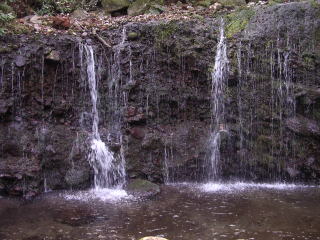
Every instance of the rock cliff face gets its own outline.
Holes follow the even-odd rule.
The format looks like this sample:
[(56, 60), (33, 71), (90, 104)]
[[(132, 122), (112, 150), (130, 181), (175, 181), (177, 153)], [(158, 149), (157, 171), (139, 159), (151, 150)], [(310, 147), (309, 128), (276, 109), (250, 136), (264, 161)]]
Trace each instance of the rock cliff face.
[[(100, 98), (99, 103), (101, 136), (116, 154), (124, 154), (126, 160), (127, 178), (144, 178), (154, 182), (175, 181), (202, 181), (207, 179), (207, 161), (210, 156), (209, 141), (211, 117), (211, 72), (213, 68), (220, 20), (216, 18), (196, 19), (198, 20), (138, 23), (125, 24), (123, 28), (104, 31), (102, 37), (112, 42), (113, 48), (106, 48), (98, 41), (71, 36), (12, 36), (1, 39), (0, 72), (0, 191), (14, 195), (31, 196), (47, 189), (88, 188), (92, 181), (92, 170), (87, 160), (88, 142), (91, 130), (91, 105), (88, 86), (84, 73), (83, 53), (79, 47), (80, 42), (94, 45)], [(307, 182), (319, 182), (320, 176), (320, 90), (320, 6), (313, 2), (300, 2), (239, 10), (225, 15), (230, 73), (226, 94), (227, 124), (228, 134), (221, 140), (221, 179), (280, 180), (291, 180)]]

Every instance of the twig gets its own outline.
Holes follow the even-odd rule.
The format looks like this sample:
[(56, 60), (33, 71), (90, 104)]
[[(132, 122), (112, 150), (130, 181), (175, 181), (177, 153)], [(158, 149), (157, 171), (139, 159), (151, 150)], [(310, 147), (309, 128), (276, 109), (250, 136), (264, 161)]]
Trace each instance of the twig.
[(92, 32), (95, 37), (105, 46), (109, 48), (112, 48), (112, 46), (108, 43), (100, 36), (96, 33), (96, 29), (92, 29), (94, 30)]

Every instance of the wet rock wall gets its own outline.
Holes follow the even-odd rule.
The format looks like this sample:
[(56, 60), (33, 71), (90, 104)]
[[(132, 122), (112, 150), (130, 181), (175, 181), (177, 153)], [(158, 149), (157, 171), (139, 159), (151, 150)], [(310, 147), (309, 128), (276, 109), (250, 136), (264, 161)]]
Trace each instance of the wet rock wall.
[[(99, 103), (101, 136), (116, 154), (124, 154), (126, 160), (127, 178), (144, 178), (158, 183), (177, 181), (203, 181), (208, 179), (207, 164), (210, 154), (208, 147), (211, 118), (211, 79), (220, 21), (219, 17), (184, 21), (129, 23), (119, 28), (102, 32), (101, 36), (113, 45), (113, 49), (107, 48), (94, 38), (83, 39), (72, 36), (12, 36), (1, 39), (0, 124), (0, 188), (4, 193), (29, 196), (51, 189), (88, 188), (92, 183), (92, 170), (86, 159), (91, 128), (91, 104), (85, 73), (85, 66), (79, 46), (80, 42), (94, 45), (100, 98)], [(320, 172), (319, 145), (320, 80), (319, 75), (319, 9), (312, 3), (289, 3), (253, 9), (245, 25), (236, 23), (245, 20), (228, 15), (226, 25), (230, 73), (226, 95), (227, 122), (228, 134), (222, 139), (220, 173), (221, 179), (243, 179), (259, 181), (285, 180), (289, 181), (318, 182)]]

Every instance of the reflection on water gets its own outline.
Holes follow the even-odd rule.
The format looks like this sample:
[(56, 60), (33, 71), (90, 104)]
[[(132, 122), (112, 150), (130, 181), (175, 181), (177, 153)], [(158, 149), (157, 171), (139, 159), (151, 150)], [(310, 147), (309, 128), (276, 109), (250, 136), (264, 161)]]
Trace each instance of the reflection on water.
[(320, 189), (316, 187), (311, 187), (291, 185), (263, 185), (239, 183), (233, 184), (225, 184), (209, 183), (201, 186), (185, 184), (166, 186), (162, 188), (162, 193), (152, 199), (141, 201), (118, 192), (120, 200), (115, 202), (115, 198), (102, 198), (95, 194), (83, 192), (74, 193), (70, 192), (54, 192), (48, 193), (30, 202), (26, 202), (14, 199), (0, 198), (0, 240), (6, 240), (60, 240), (75, 239), (79, 240), (102, 239), (119, 239), (134, 240), (144, 236), (153, 235), (163, 236), (172, 240), (178, 239), (191, 240), (249, 239), (264, 240), (298, 240), (303, 239), (320, 240)]

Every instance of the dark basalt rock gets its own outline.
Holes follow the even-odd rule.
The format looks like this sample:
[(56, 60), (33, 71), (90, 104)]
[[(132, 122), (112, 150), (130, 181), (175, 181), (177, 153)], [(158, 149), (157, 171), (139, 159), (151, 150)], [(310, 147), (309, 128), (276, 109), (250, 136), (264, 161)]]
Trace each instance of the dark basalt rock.
[(128, 192), (130, 194), (136, 197), (145, 198), (149, 198), (158, 194), (159, 192), (160, 194), (160, 187), (156, 184), (146, 180), (140, 179), (134, 179), (130, 181), (127, 186), (126, 189)]
[[(115, 49), (105, 48), (95, 39), (66, 35), (55, 36), (25, 35), (0, 37), (0, 170), (0, 191), (8, 194), (29, 196), (43, 192), (45, 181), (49, 189), (87, 188), (91, 186), (92, 170), (87, 160), (88, 142), (91, 131), (91, 107), (88, 85), (82, 75), (79, 42), (90, 42), (94, 47), (99, 77), (99, 127), (101, 136), (117, 157), (120, 153), (125, 157), (128, 180), (139, 178), (162, 184), (167, 176), (170, 181), (202, 181), (207, 179), (207, 162), (210, 158), (210, 147), (208, 143), (211, 129), (211, 78), (220, 24), (220, 18), (206, 18), (201, 20), (135, 23), (126, 24), (127, 33), (138, 33), (139, 38), (127, 39), (119, 54), (119, 59), (115, 58)], [(242, 25), (236, 37), (228, 36), (227, 43), (231, 74), (226, 93), (226, 134), (221, 145), (221, 179), (271, 180), (295, 180), (318, 183), (320, 178), (319, 126), (320, 122), (319, 69), (320, 26), (319, 9), (312, 5), (318, 3), (301, 2), (255, 7), (247, 25)], [(122, 41), (122, 27), (99, 32), (101, 36), (115, 46)], [(287, 51), (290, 57), (286, 63), (290, 68), (292, 96), (280, 100), (279, 96), (287, 93), (283, 68)], [(294, 106), (297, 115), (291, 113), (285, 105)], [(116, 139), (120, 130), (122, 134), (122, 147)], [(117, 86), (110, 87), (110, 83), (118, 77), (119, 81)], [(237, 56), (241, 56), (240, 69)], [(116, 126), (113, 132), (110, 125)]]
[(298, 117), (291, 118), (286, 121), (288, 128), (295, 133), (307, 136), (320, 137), (320, 126), (317, 121), (312, 120), (305, 118), (301, 116), (296, 116)]

